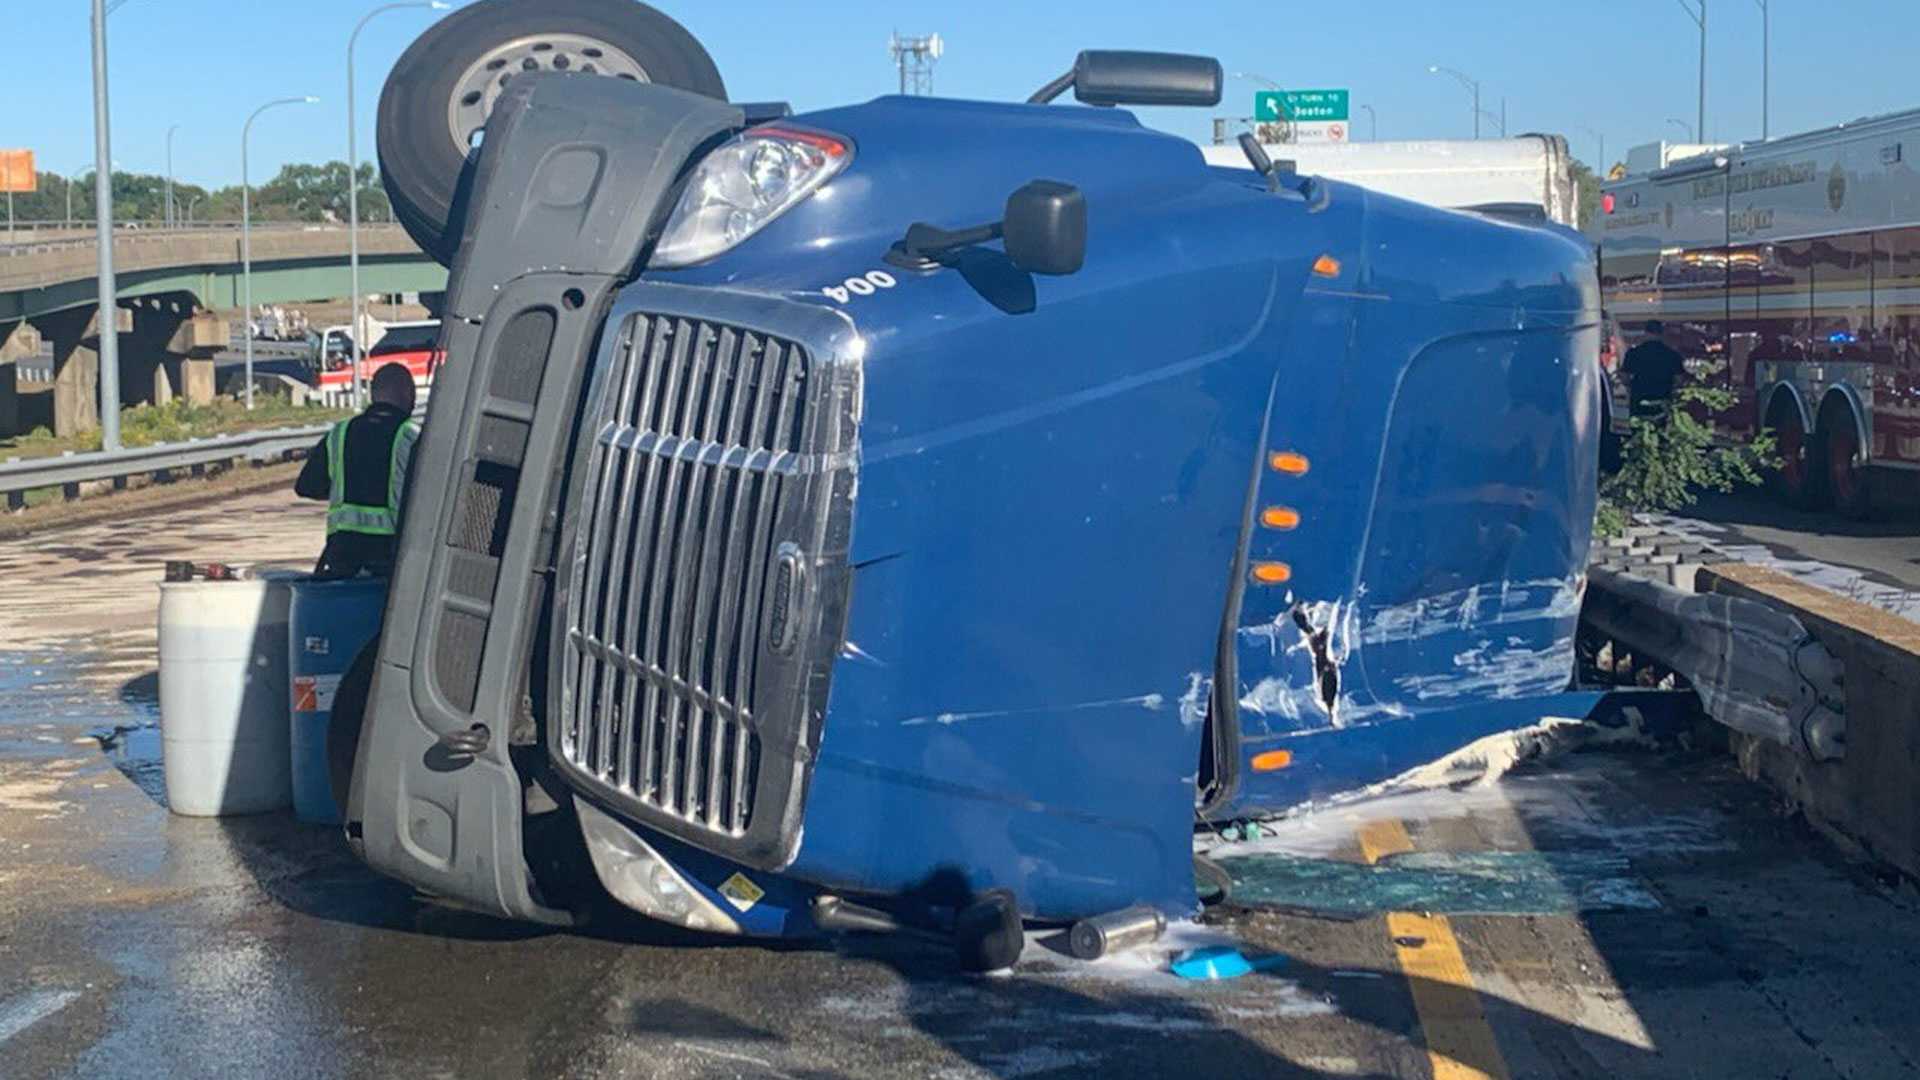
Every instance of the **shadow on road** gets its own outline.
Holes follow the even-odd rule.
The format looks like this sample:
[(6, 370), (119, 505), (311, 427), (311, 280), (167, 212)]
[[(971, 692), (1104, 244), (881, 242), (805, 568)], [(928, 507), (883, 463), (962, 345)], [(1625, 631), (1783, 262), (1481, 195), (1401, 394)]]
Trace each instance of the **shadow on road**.
[(1759, 526), (1788, 532), (1857, 538), (1920, 539), (1920, 513), (1911, 507), (1885, 512), (1865, 521), (1850, 520), (1837, 514), (1805, 511), (1788, 506), (1760, 491), (1745, 491), (1731, 494), (1704, 492), (1695, 506), (1685, 511), (1683, 516), (1709, 523), (1732, 526)]

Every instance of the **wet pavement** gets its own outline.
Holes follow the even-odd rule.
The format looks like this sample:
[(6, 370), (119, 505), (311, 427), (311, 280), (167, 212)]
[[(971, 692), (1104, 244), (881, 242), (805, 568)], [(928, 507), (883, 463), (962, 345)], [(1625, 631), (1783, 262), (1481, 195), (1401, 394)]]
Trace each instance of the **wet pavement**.
[(1867, 521), (1851, 521), (1830, 512), (1809, 512), (1786, 507), (1762, 491), (1745, 491), (1735, 494), (1708, 493), (1682, 515), (1655, 518), (1665, 529), (1706, 542), (1740, 561), (1769, 566), (1796, 579), (1912, 620), (1920, 621), (1920, 510), (1910, 505), (1883, 511)]
[[(521, 926), (433, 905), (363, 869), (332, 830), (299, 825), (282, 815), (200, 821), (169, 815), (157, 766), (151, 613), (159, 558), (178, 546), (237, 560), (310, 558), (311, 510), (259, 495), (166, 518), (81, 529), (0, 550), (0, 1077), (163, 1075), (308, 1076), (1157, 1076), (1874, 1077), (1920, 1075), (1920, 1032), (1909, 990), (1920, 945), (1920, 905), (1911, 889), (1841, 858), (1711, 752), (1631, 747), (1538, 759), (1492, 785), (1404, 794), (1303, 817), (1216, 850), (1224, 859), (1294, 860), (1338, 880), (1339, 905), (1287, 891), (1288, 911), (1235, 912), (1174, 928), (1160, 947), (1092, 965), (1067, 958), (1041, 930), (1012, 974), (961, 976), (941, 949), (873, 936), (783, 947), (693, 937), (635, 919), (573, 932)], [(1270, 970), (1223, 983), (1183, 983), (1164, 971), (1170, 949), (1214, 941), (1285, 958)], [(1525, 868), (1527, 890), (1449, 892), (1486, 866)]]

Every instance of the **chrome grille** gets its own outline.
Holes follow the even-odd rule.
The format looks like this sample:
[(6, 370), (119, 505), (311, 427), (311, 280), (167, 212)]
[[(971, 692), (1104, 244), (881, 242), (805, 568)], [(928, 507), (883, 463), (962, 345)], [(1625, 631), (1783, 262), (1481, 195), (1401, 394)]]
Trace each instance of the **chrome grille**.
[(815, 376), (808, 351), (791, 341), (695, 319), (641, 313), (628, 319), (601, 385), (597, 407), (581, 428), (595, 439), (584, 477), (564, 623), (566, 638), (556, 756), (603, 791), (711, 837), (742, 837), (751, 826), (763, 747), (768, 613), (776, 605), (784, 612), (791, 582), (770, 605), (771, 581), (786, 577), (786, 549), (808, 541), (806, 498), (808, 408)]

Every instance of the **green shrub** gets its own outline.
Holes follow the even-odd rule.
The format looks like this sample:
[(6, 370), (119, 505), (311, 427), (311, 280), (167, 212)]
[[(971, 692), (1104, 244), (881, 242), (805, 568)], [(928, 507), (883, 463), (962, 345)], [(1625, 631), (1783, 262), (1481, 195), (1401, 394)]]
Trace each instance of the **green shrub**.
[[(1633, 513), (1672, 512), (1694, 505), (1701, 490), (1725, 492), (1762, 482), (1764, 470), (1778, 465), (1772, 433), (1761, 431), (1744, 444), (1731, 441), (1709, 420), (1701, 420), (1689, 406), (1710, 417), (1732, 407), (1736, 399), (1733, 391), (1688, 380), (1651, 416), (1634, 416), (1622, 446), (1622, 468), (1602, 480), (1595, 529), (1601, 537), (1622, 533)], [(1696, 378), (1713, 375), (1724, 365), (1712, 364), (1697, 373)]]

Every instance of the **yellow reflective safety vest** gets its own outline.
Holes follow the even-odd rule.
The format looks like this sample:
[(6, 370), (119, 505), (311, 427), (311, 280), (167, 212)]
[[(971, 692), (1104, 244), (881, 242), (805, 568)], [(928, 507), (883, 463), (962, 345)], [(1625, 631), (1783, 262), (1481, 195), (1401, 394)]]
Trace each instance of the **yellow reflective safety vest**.
[(329, 432), (327, 446), (330, 487), (327, 535), (345, 532), (379, 536), (394, 536), (399, 528), (401, 502), (413, 450), (419, 435), (419, 425), (409, 418), (396, 428), (389, 450), (387, 471), (386, 500), (382, 505), (355, 504), (347, 500), (346, 440), (350, 419), (337, 422)]

